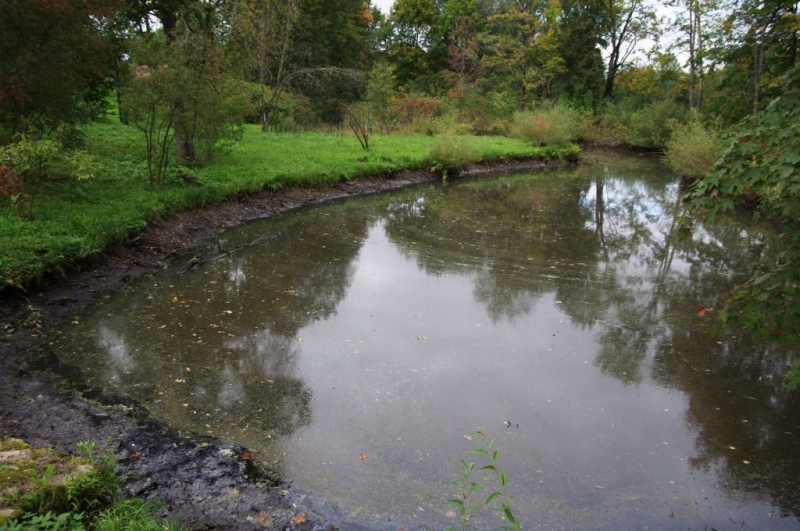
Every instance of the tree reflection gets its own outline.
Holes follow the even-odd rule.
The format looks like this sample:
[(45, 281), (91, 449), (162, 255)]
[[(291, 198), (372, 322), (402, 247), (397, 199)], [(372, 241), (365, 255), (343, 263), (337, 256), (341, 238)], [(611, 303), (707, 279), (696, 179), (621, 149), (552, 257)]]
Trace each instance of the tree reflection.
[(386, 230), (391, 240), (426, 271), (433, 274), (453, 273), (473, 276), (475, 299), (484, 305), (493, 322), (530, 313), (544, 294), (550, 293), (573, 322), (595, 333), (600, 349), (593, 363), (604, 373), (634, 386), (648, 377), (689, 395), (688, 422), (697, 428), (696, 454), (688, 460), (697, 469), (715, 468), (725, 477), (724, 487), (732, 492), (770, 493), (784, 512), (799, 515), (800, 470), (798, 396), (786, 394), (779, 384), (791, 358), (789, 350), (761, 345), (744, 335), (713, 334), (713, 318), (696, 316), (696, 307), (721, 308), (736, 284), (769, 267), (776, 248), (768, 230), (729, 219), (687, 234), (680, 231), (681, 199), (676, 181), (641, 163), (629, 168), (590, 167), (578, 169), (569, 176), (559, 175), (559, 181), (531, 178), (513, 178), (464, 184), (396, 206), (388, 215)]
[[(371, 221), (364, 210), (341, 206), (334, 224), (329, 221), (334, 212), (314, 210), (268, 224), (272, 236), (264, 243), (183, 273), (173, 272), (155, 281), (142, 280), (108, 305), (95, 310), (104, 316), (97, 332), (75, 329), (54, 344), (63, 359), (76, 361), (86, 369), (88, 379), (100, 385), (113, 385), (150, 406), (156, 416), (183, 430), (219, 436), (270, 452), (270, 441), (293, 432), (311, 421), (311, 392), (295, 374), (299, 345), (298, 331), (312, 322), (330, 317), (346, 293), (352, 278), (352, 263), (361, 247)], [(227, 233), (197, 252), (212, 256), (263, 236), (244, 228)], [(97, 337), (87, 345), (85, 337)]]

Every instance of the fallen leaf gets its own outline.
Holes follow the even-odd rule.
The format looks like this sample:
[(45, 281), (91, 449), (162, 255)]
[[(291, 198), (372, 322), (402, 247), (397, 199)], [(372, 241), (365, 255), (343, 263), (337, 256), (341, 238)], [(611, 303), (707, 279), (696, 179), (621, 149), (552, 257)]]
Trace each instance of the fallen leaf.
[(696, 312), (697, 316), (702, 318), (703, 317), (708, 313), (714, 312), (714, 308), (704, 306), (702, 304), (697, 306)]
[(750, 465), (750, 461), (746, 460), (743, 460), (743, 464), (748, 465)]
[(252, 458), (252, 454), (250, 452), (246, 451), (245, 451), (241, 453), (240, 457), (244, 460), (249, 460)]
[(363, 453), (358, 456), (358, 458), (359, 460), (364, 461), (368, 458), (366, 454)]
[(133, 452), (131, 455), (132, 458), (136, 459), (140, 458), (142, 454), (140, 451), (135, 451), (137, 452)]
[(264, 511), (262, 511), (257, 514), (256, 521), (260, 526), (265, 527), (271, 524), (272, 520), (269, 514)]
[(302, 342), (304, 341), (304, 337), (298, 337), (297, 340), (297, 342)]
[(296, 516), (291, 518), (291, 522), (295, 524), (300, 524), (306, 522), (307, 518), (307, 517), (306, 513), (301, 513)]
[(469, 441), (472, 441), (472, 437), (469, 435), (464, 435), (464, 438)]

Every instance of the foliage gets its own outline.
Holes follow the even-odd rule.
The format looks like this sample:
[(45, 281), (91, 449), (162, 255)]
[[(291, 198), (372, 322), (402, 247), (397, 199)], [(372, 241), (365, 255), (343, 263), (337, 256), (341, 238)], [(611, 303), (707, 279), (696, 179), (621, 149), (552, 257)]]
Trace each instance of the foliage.
[(67, 150), (59, 140), (41, 139), (20, 135), (8, 146), (0, 146), (0, 196), (9, 196), (14, 211), (22, 218), (29, 219), (33, 217), (33, 196), (31, 192), (31, 185), (39, 182), (46, 177), (51, 180), (68, 179), (81, 181), (92, 178), (93, 159), (81, 150)]
[(97, 115), (103, 105), (108, 86), (113, 46), (110, 37), (103, 29), (120, 5), (116, 0), (4, 0), (0, 5), (0, 124), (6, 122), (14, 133), (34, 132), (39, 134), (52, 131), (58, 124), (82, 122)]
[(388, 56), (395, 68), (395, 75), (398, 83), (402, 86), (424, 86), (435, 71), (432, 62), (431, 50), (437, 48), (436, 34), (435, 30), (438, 24), (438, 14), (435, 0), (396, 0), (393, 4), (389, 18), (393, 30), (388, 49)]
[(521, 110), (531, 101), (530, 93), (536, 88), (534, 80), (536, 73), (533, 54), (529, 49), (536, 42), (545, 19), (541, 11), (544, 6), (540, 3), (535, 3), (538, 12), (513, 6), (508, 10), (492, 15), (487, 22), (487, 31), (481, 36), (481, 45), (485, 52), (482, 58), (484, 68), (494, 73), (492, 84), (497, 83), (500, 90), (515, 96), (517, 108)]
[(0, 531), (84, 531), (86, 528), (83, 522), (83, 515), (80, 513), (71, 513), (71, 512), (59, 513), (47, 512), (43, 514), (28, 513), (17, 519), (0, 524)]
[(119, 480), (115, 473), (115, 462), (113, 454), (105, 454), (99, 457), (95, 456), (96, 444), (87, 442), (78, 444), (78, 452), (90, 462), (91, 471), (77, 475), (64, 485), (53, 485), (51, 481), (55, 468), (52, 464), (40, 473), (34, 470), (33, 479), (36, 488), (20, 497), (17, 505), (27, 512), (63, 514), (70, 512), (82, 513), (96, 511), (100, 508), (109, 504), (115, 499), (119, 486)]
[(438, 99), (426, 96), (416, 93), (411, 93), (404, 96), (392, 99), (390, 114), (393, 118), (395, 125), (399, 126), (400, 130), (409, 131), (420, 133), (433, 134), (433, 129), (424, 125), (432, 123), (433, 118), (442, 112), (442, 102)]
[(771, 269), (756, 276), (738, 289), (722, 318), (736, 318), (750, 328), (781, 340), (796, 341), (800, 332), (800, 202), (798, 198), (800, 194), (800, 69), (793, 69), (784, 77), (784, 92), (762, 112), (744, 123), (725, 138), (727, 147), (717, 163), (708, 175), (694, 184), (686, 202), (695, 210), (704, 212), (708, 220), (738, 205), (756, 201), (758, 206), (755, 217), (765, 216), (781, 223), (785, 248)]
[(670, 138), (666, 145), (665, 162), (680, 175), (692, 179), (697, 179), (702, 177), (710, 171), (720, 155), (719, 142), (719, 131), (715, 126), (707, 127), (695, 116), (691, 121), (685, 124), (677, 124), (673, 127)]
[(132, 498), (115, 503), (98, 515), (92, 523), (92, 530), (97, 531), (179, 531), (186, 528), (171, 521), (156, 517), (161, 505), (153, 502), (146, 502), (137, 498)]
[(180, 530), (182, 527), (156, 517), (159, 505), (137, 499), (118, 500), (120, 481), (115, 472), (116, 463), (113, 454), (108, 453), (97, 455), (97, 443), (86, 441), (77, 444), (76, 452), (81, 460), (77, 464), (84, 466), (88, 462), (89, 468), (58, 484), (53, 481), (53, 475), (56, 465), (48, 465), (43, 472), (32, 471), (34, 487), (12, 499), (13, 506), (25, 512), (20, 517), (3, 522), (0, 526), (0, 531), (31, 531), (42, 530), (77, 531), (137, 531)]
[(488, 440), (484, 428), (480, 426), (470, 437), (480, 443), (479, 447), (469, 450), (468, 454), (481, 456), (489, 462), (478, 469), (478, 473), (483, 473), (483, 480), (494, 484), (493, 490), (485, 499), (474, 503), (473, 499), (483, 486), (475, 481), (474, 474), (476, 463), (472, 461), (461, 460), (460, 480), (451, 483), (460, 490), (459, 496), (446, 501), (458, 508), (462, 531), (474, 528), (470, 523), (471, 516), (483, 507), (487, 507), (496, 513), (501, 520), (508, 522), (499, 528), (520, 531), (521, 525), (512, 512), (511, 506), (513, 499), (507, 492), (508, 480), (506, 468), (499, 465), (500, 449), (496, 446), (497, 438)]
[(390, 107), (395, 84), (394, 69), (389, 63), (381, 62), (374, 66), (369, 75), (366, 96), (366, 103), (370, 106), (370, 111), (379, 124), (386, 124), (389, 120), (390, 114)]
[(788, 389), (795, 390), (800, 388), (800, 360), (795, 360), (792, 366), (784, 375), (784, 383)]
[[(247, 99), (245, 85), (231, 78), (226, 71), (221, 51), (211, 37), (187, 31), (181, 38), (171, 42), (158, 35), (145, 36), (133, 42), (134, 76), (124, 93), (123, 102), (124, 115), (143, 133), (150, 186), (162, 187), (174, 139), (177, 143), (177, 157), (181, 162), (192, 164), (207, 162), (217, 153), (224, 139), (236, 139), (241, 131), (239, 124), (246, 113)], [(203, 64), (204, 68), (198, 71), (194, 68), (194, 64)]]
[(682, 106), (675, 102), (668, 100), (661, 100), (645, 106), (627, 115), (627, 122), (618, 130), (622, 139), (629, 145), (640, 148), (659, 149), (666, 145), (667, 140), (671, 137), (673, 126), (685, 120), (686, 110)]
[(609, 98), (613, 97), (615, 80), (617, 75), (628, 62), (640, 41), (650, 38), (656, 40), (659, 34), (659, 29), (654, 8), (640, 0), (612, 0), (607, 3), (608, 10), (606, 17), (607, 22), (605, 40), (609, 45), (604, 97)]
[(549, 107), (543, 107), (533, 112), (523, 112), (515, 114), (511, 127), (511, 136), (531, 143), (538, 146), (564, 144), (577, 140), (580, 135), (584, 120), (584, 114), (580, 111), (564, 105), (559, 104)]
[(430, 158), (435, 169), (445, 174), (450, 170), (465, 166), (479, 159), (479, 153), (472, 142), (470, 137), (450, 135), (445, 135), (436, 139), (433, 143), (430, 150)]

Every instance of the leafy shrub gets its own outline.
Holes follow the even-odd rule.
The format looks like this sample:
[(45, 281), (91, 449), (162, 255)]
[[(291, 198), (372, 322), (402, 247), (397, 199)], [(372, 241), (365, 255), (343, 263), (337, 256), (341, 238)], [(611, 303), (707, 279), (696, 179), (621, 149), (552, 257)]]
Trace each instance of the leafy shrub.
[(85, 180), (93, 177), (93, 158), (83, 151), (66, 149), (59, 140), (40, 139), (19, 135), (13, 143), (0, 147), (0, 195), (9, 197), (14, 210), (21, 218), (33, 218), (33, 197), (29, 185), (42, 181), (45, 177), (51, 180), (68, 179)]
[(390, 113), (393, 118), (394, 123), (402, 129), (420, 133), (433, 134), (433, 118), (441, 112), (442, 104), (438, 99), (415, 94), (410, 94), (399, 98), (393, 99)]
[[(738, 289), (725, 310), (719, 313), (722, 319), (736, 319), (749, 328), (777, 340), (795, 342), (800, 334), (800, 203), (797, 198), (800, 187), (800, 109), (800, 69), (792, 69), (784, 77), (784, 94), (775, 100), (762, 112), (753, 116), (729, 133), (724, 140), (727, 147), (711, 171), (693, 184), (686, 202), (695, 211), (702, 211), (710, 223), (715, 217), (757, 197), (759, 209), (753, 214), (757, 218), (765, 216), (781, 224), (781, 237), (784, 247), (768, 270), (752, 278)], [(787, 378), (787, 385), (799, 385), (797, 364)]]
[(430, 150), (430, 156), (435, 168), (445, 172), (449, 169), (461, 167), (478, 160), (480, 156), (476, 148), (469, 137), (449, 135), (444, 135), (436, 140), (433, 144)]
[(584, 122), (584, 113), (564, 105), (558, 104), (548, 108), (544, 108), (531, 112), (523, 112), (515, 114), (510, 129), (511, 136), (534, 144), (539, 146), (569, 143), (578, 139)]
[(682, 176), (692, 179), (700, 178), (710, 171), (720, 155), (719, 142), (719, 131), (713, 127), (706, 128), (698, 119), (693, 119), (688, 123), (674, 125), (666, 148), (665, 161), (671, 168)]
[(473, 132), (470, 123), (462, 120), (458, 112), (454, 110), (440, 115), (433, 119), (433, 124), (434, 134), (445, 135), (469, 135)]
[(664, 100), (646, 106), (632, 113), (629, 118), (628, 127), (624, 139), (631, 146), (650, 149), (659, 149), (664, 147), (671, 136), (673, 127), (678, 124), (686, 121), (686, 109), (674, 101)]

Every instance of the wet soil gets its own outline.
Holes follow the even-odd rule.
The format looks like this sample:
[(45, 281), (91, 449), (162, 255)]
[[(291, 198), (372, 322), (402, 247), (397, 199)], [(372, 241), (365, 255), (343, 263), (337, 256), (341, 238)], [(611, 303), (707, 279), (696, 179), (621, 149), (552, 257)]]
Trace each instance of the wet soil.
[[(127, 397), (83, 385), (79, 369), (64, 365), (47, 349), (49, 329), (69, 314), (120, 288), (125, 283), (164, 267), (166, 261), (183, 260), (188, 264), (195, 258), (190, 250), (203, 240), (239, 224), (284, 213), (300, 207), (360, 195), (371, 194), (435, 181), (439, 178), (427, 172), (406, 172), (394, 175), (358, 179), (323, 188), (297, 188), (239, 196), (221, 204), (180, 213), (151, 223), (145, 231), (131, 236), (127, 243), (107, 250), (104, 255), (61, 278), (47, 278), (26, 293), (0, 291), (0, 435), (23, 439), (36, 447), (51, 447), (62, 452), (72, 452), (79, 441), (96, 440), (103, 450), (115, 453), (128, 495), (163, 501), (166, 513), (194, 529), (274, 529), (331, 530), (339, 528), (301, 503), (302, 496), (269, 472), (252, 464), (246, 449), (220, 440), (183, 434), (153, 419), (144, 408)], [(554, 164), (534, 159), (473, 166), (461, 175), (473, 175), (500, 170), (543, 168)]]

